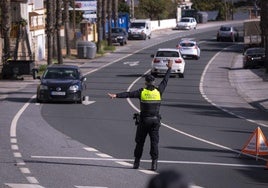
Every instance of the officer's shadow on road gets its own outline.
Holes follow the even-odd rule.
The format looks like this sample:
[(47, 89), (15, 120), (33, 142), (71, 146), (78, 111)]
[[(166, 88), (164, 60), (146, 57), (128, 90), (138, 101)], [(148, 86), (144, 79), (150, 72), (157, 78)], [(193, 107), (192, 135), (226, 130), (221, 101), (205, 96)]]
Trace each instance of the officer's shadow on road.
[(75, 166), (94, 167), (110, 168), (119, 169), (133, 169), (131, 165), (130, 167), (120, 166), (105, 165), (97, 164), (82, 163), (78, 163), (70, 162), (71, 163), (65, 162), (61, 162), (49, 161), (33, 160), (24, 160), (25, 163), (37, 164), (41, 164), (56, 165), (62, 165)]

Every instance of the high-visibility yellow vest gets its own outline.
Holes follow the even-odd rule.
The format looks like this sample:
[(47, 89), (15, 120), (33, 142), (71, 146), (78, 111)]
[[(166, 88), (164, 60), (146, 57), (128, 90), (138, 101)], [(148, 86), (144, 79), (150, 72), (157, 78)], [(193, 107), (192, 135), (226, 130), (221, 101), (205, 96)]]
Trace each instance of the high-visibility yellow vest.
[(160, 92), (156, 89), (152, 90), (152, 91), (147, 89), (143, 89), (143, 91), (141, 93), (141, 101), (147, 102), (145, 101), (159, 101), (161, 100), (161, 96)]
[(140, 105), (141, 115), (144, 116), (156, 116), (160, 113), (159, 112), (161, 101), (161, 96), (160, 92), (156, 89), (153, 90), (143, 89), (141, 93)]

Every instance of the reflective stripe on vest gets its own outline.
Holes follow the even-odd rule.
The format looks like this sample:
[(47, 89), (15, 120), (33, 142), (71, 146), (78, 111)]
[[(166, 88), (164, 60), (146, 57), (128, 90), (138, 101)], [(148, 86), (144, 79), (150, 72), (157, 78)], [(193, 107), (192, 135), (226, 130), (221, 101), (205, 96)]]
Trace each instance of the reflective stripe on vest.
[(141, 101), (146, 103), (146, 102), (150, 103), (151, 102), (157, 102), (157, 103), (161, 101), (161, 97), (160, 92), (156, 89), (152, 90), (152, 91), (147, 89), (143, 89), (143, 91), (141, 93)]

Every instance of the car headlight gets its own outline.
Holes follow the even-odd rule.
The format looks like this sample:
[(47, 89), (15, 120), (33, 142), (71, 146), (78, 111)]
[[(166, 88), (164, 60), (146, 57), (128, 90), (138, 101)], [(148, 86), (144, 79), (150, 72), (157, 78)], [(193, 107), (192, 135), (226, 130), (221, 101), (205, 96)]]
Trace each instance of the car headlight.
[(73, 85), (69, 87), (69, 90), (72, 91), (78, 91), (79, 90), (79, 86), (77, 85)]
[(48, 90), (48, 86), (44, 85), (40, 85), (40, 90)]

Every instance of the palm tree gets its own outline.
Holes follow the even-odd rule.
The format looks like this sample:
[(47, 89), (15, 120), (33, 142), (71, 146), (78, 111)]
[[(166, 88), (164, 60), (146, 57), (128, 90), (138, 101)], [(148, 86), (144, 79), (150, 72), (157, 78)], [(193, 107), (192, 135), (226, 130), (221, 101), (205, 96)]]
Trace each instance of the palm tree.
[(54, 33), (53, 24), (53, 2), (51, 0), (47, 0), (49, 1), (46, 1), (46, 8), (47, 12), (46, 19), (46, 27), (47, 43), (47, 63), (48, 65), (52, 64), (53, 56), (53, 31)]
[(57, 59), (59, 64), (63, 64), (62, 50), (61, 43), (60, 32), (62, 24), (62, 0), (56, 0), (56, 26), (55, 24), (56, 30), (57, 46)]
[(118, 17), (118, 0), (113, 0), (113, 12), (112, 10), (113, 13), (114, 27), (118, 27), (118, 21), (117, 23)]
[(102, 27), (101, 21), (102, 15), (102, 2), (104, 1), (100, 0), (97, 0), (97, 31), (98, 35), (97, 48), (97, 52), (100, 53), (101, 51), (101, 43), (102, 37), (101, 39)]
[(64, 3), (63, 16), (64, 27), (65, 35), (66, 51), (66, 56), (70, 56), (71, 55), (70, 48), (69, 35), (70, 31), (69, 24), (69, 5), (70, 1), (68, 0), (64, 0), (63, 5)]
[(103, 40), (106, 40), (106, 22), (107, 24), (106, 19), (107, 15), (106, 17), (107, 13), (107, 0), (103, 0), (102, 11), (102, 15), (101, 22), (103, 30), (102, 31)]
[(111, 46), (112, 45), (111, 36), (111, 30), (112, 24), (111, 26), (112, 18), (112, 1), (110, 0), (108, 2), (107, 10), (108, 18), (107, 16), (108, 24), (108, 46)]
[(2, 28), (4, 41), (3, 58), (3, 62), (6, 62), (10, 57), (10, 35), (11, 19), (11, 15), (10, 9), (11, 9), (10, 5), (11, 1), (9, 0), (2, 0), (0, 6), (1, 4), (2, 21)]
[(268, 1), (266, 0), (261, 0), (260, 3), (261, 11), (260, 15), (261, 17), (260, 26), (261, 24), (262, 36), (263, 42), (265, 49), (265, 54), (266, 58), (265, 63), (266, 73), (268, 73), (268, 11), (267, 13), (268, 5)]

